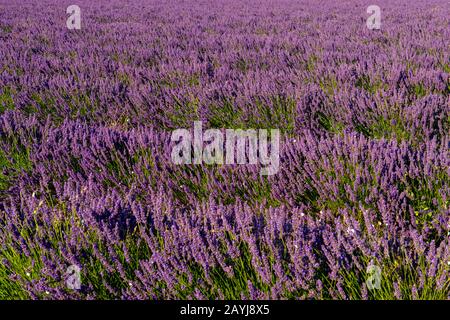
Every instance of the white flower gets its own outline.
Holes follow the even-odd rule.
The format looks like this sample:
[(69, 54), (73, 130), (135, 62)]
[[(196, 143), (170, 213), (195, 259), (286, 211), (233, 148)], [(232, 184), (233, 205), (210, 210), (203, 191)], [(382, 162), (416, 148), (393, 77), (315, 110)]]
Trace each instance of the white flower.
[(45, 291), (45, 294), (49, 295), (51, 293), (49, 291)]
[(29, 271), (28, 273), (27, 271), (26, 276), (28, 276), (29, 278), (30, 274)]
[(305, 215), (302, 211), (300, 214), (301, 217), (304, 217)]
[(355, 233), (355, 229), (349, 227), (348, 229), (347, 227), (347, 232), (350, 233)]

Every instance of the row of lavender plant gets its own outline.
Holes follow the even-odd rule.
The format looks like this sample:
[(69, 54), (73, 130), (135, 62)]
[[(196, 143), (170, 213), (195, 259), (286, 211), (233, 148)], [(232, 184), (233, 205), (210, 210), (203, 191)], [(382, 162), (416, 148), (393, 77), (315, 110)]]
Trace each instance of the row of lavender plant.
[[(37, 114), (44, 118), (48, 115), (59, 121), (67, 116), (129, 127), (139, 123), (166, 128), (190, 126), (194, 119), (208, 120), (215, 126), (267, 125), (275, 123), (290, 131), (302, 128), (317, 117), (322, 118), (325, 128), (339, 131), (343, 126), (380, 136), (391, 135), (379, 127), (383, 119), (397, 123), (391, 128), (400, 136), (409, 134), (411, 125), (415, 131), (422, 131), (420, 118), (429, 116), (427, 111), (422, 111), (424, 105), (437, 103), (443, 107), (442, 96), (448, 97), (448, 25), (443, 1), (392, 4), (380, 2), (383, 12), (383, 29), (378, 32), (365, 28), (365, 2), (355, 1), (343, 4), (285, 1), (279, 4), (237, 1), (230, 3), (214, 2), (210, 4), (173, 1), (165, 5), (152, 1), (130, 1), (125, 5), (112, 3), (104, 6), (81, 1), (84, 28), (75, 32), (65, 27), (65, 7), (59, 2), (37, 11), (35, 0), (6, 5), (2, 14), (1, 83), (4, 99), (13, 98), (14, 105), (5, 104), (4, 108), (17, 108), (29, 114)], [(435, 110), (437, 121), (441, 125), (447, 120), (440, 110)], [(273, 118), (267, 115), (269, 109), (274, 111)]]
[[(282, 153), (282, 171), (274, 177), (262, 178), (254, 166), (184, 168), (168, 161), (169, 139), (146, 128), (125, 132), (78, 122), (68, 121), (57, 127), (49, 123), (43, 125), (34, 119), (14, 118), (11, 114), (2, 118), (2, 135), (17, 149), (8, 151), (18, 160), (20, 152), (28, 154), (29, 166), (10, 174), (11, 182), (2, 204), (2, 239), (4, 254), (3, 266), (12, 290), (16, 290), (18, 284), (34, 297), (66, 298), (79, 296), (113, 298), (220, 298), (261, 297), (272, 298), (303, 297), (359, 298), (369, 296), (364, 283), (366, 267), (370, 261), (382, 266), (387, 278), (383, 290), (393, 293), (395, 283), (402, 288), (394, 294), (410, 297), (431, 294), (444, 298), (448, 292), (449, 230), (448, 137), (441, 145), (432, 140), (421, 150), (388, 140), (372, 141), (359, 134), (350, 134), (317, 141), (313, 136), (306, 136), (295, 143), (285, 143)], [(68, 266), (73, 264), (82, 266), (85, 287), (79, 292), (67, 291), (63, 275)], [(356, 279), (360, 287), (346, 287), (348, 279)]]

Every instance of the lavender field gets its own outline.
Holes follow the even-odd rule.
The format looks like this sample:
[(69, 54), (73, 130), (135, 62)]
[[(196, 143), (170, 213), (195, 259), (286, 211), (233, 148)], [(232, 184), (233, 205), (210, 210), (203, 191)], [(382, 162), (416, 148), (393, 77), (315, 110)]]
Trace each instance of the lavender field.
[[(0, 0), (0, 299), (420, 299), (450, 299), (450, 9), (448, 0), (391, 1), (233, 0), (111, 0), (44, 0)], [(195, 121), (202, 121), (204, 129), (280, 129), (279, 170), (273, 175), (260, 175), (261, 164), (175, 164), (171, 157), (174, 129), (193, 129)], [(81, 10), (81, 29), (68, 29), (66, 7), (76, 4)], [(381, 29), (369, 29), (366, 24), (368, 5), (381, 7)]]

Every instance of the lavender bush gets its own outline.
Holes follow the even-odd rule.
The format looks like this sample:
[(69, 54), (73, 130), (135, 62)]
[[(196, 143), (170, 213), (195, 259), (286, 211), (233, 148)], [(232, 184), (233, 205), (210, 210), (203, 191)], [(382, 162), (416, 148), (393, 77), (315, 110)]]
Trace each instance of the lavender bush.
[[(368, 2), (356, 0), (344, 2), (326, 1), (155, 1), (149, 0), (77, 1), (82, 17), (81, 30), (66, 29), (68, 1), (0, 1), (0, 299), (450, 299), (450, 103), (450, 71), (448, 1), (377, 1), (383, 13), (380, 31), (366, 28)], [(259, 165), (174, 165), (171, 160), (171, 130), (191, 127), (199, 119), (209, 128), (279, 128), (282, 132), (279, 173), (261, 177)], [(68, 266), (80, 266), (81, 288), (68, 287)], [(369, 265), (380, 269), (379, 287), (371, 289)]]

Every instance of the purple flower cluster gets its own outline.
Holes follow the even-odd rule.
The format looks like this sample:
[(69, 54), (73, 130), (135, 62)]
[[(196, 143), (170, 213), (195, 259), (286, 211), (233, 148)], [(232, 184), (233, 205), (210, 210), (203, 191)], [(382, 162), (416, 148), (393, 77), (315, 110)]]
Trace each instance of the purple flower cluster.
[[(67, 299), (391, 299), (450, 298), (450, 74), (448, 11), (447, 1), (378, 1), (383, 13), (381, 30), (369, 30), (365, 25), (366, 1), (230, 1), (80, 1), (82, 30), (67, 30), (65, 1), (39, 1), (10, 1), (0, 12), (0, 248), (0, 298)], [(189, 128), (199, 119), (214, 128), (279, 128), (282, 132), (279, 173), (261, 177), (259, 165), (174, 165), (171, 160), (171, 129)], [(68, 289), (66, 269), (72, 264), (81, 267), (81, 290)], [(381, 268), (381, 288), (368, 288), (369, 264)]]

